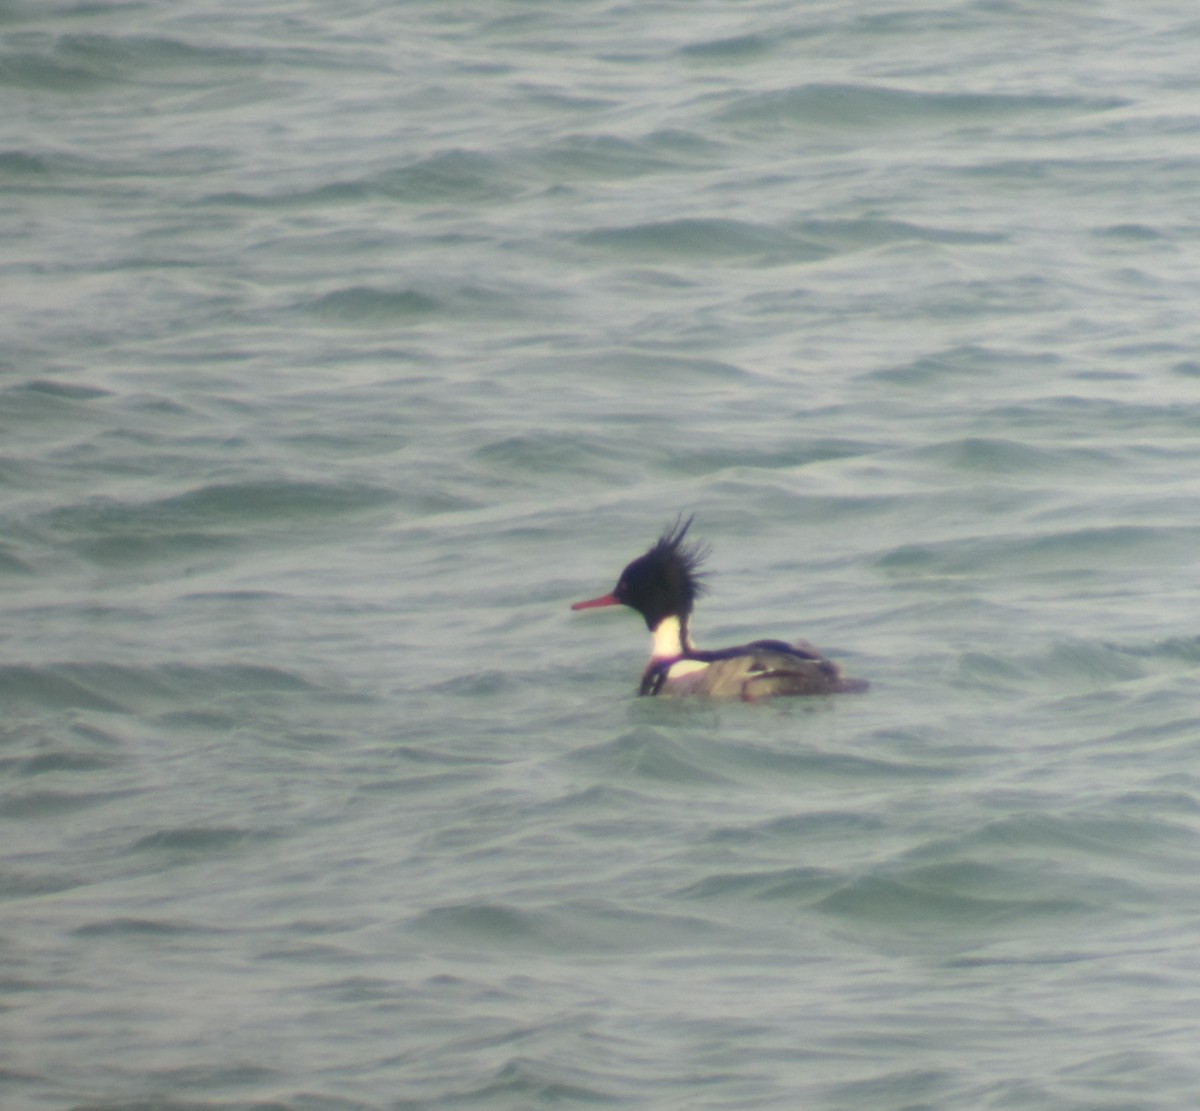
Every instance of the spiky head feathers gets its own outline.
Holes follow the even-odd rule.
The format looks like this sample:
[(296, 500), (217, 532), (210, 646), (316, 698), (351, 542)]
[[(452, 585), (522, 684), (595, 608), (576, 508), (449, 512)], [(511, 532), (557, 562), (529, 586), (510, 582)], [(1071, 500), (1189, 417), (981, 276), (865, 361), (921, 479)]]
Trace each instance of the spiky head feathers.
[(652, 632), (666, 616), (677, 615), (685, 624), (697, 598), (706, 588), (700, 568), (708, 550), (702, 545), (685, 541), (694, 517), (677, 519), (645, 554), (630, 562), (621, 574), (613, 594), (617, 600), (641, 613)]

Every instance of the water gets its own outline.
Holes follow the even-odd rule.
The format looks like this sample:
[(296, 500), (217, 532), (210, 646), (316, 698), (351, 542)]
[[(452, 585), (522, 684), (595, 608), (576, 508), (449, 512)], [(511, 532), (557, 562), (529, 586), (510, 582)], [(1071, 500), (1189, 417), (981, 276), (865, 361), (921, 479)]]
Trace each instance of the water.
[[(1200, 828), (1196, 515), (1200, 485), (1196, 17), (1185, 5), (655, 3), (45, 3), (0, 5), (0, 219), (5, 306), (0, 377), (1, 976), (0, 1103), (17, 1111), (377, 1111), (407, 1108), (1169, 1109), (1195, 1106)], [(568, 603), (597, 594), (682, 510), (712, 547), (713, 590), (695, 620), (701, 645), (803, 635), (873, 684), (866, 697), (759, 707), (664, 704), (633, 698), (647, 639), (631, 613), (570, 614)]]

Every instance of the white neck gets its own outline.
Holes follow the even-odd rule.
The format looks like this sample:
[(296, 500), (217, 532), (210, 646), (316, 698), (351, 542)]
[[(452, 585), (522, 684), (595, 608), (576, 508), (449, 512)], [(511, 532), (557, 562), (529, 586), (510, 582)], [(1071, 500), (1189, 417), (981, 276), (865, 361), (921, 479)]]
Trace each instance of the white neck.
[(693, 648), (686, 624), (682, 622), (678, 616), (672, 615), (662, 620), (652, 634), (651, 659), (674, 658)]

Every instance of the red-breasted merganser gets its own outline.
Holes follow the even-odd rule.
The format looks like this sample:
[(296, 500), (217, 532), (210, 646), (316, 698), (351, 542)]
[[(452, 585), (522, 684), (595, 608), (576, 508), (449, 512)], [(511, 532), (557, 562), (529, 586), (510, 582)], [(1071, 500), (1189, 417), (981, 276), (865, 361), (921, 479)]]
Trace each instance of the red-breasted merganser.
[(695, 649), (689, 634), (689, 623), (695, 600), (705, 588), (700, 567), (708, 550), (685, 539), (694, 517), (671, 525), (650, 549), (624, 568), (612, 593), (572, 605), (573, 611), (622, 604), (641, 613), (653, 637), (651, 657), (640, 682), (639, 695), (699, 695), (755, 701), (774, 697), (859, 692), (868, 688), (868, 681), (843, 677), (838, 667), (805, 642), (790, 644), (775, 640), (760, 640), (729, 648), (706, 651)]

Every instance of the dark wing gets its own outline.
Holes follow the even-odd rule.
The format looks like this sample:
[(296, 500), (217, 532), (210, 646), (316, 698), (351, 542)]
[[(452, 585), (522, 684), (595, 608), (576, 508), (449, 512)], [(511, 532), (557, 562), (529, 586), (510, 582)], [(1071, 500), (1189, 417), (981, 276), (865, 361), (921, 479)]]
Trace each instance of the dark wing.
[(709, 662), (709, 667), (695, 675), (690, 692), (717, 698), (739, 698), (744, 702), (787, 696), (809, 696), (859, 692), (868, 688), (866, 681), (843, 677), (837, 665), (823, 657), (809, 645), (792, 646), (778, 641), (758, 641), (743, 646), (714, 652), (697, 652), (688, 654), (693, 658)]

